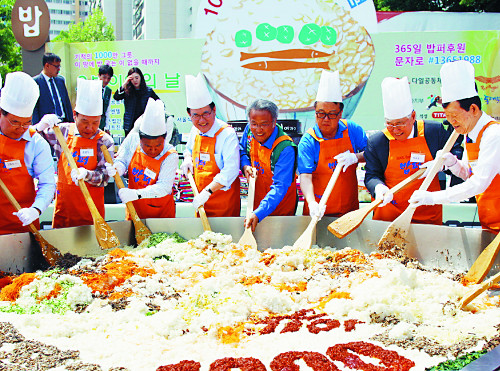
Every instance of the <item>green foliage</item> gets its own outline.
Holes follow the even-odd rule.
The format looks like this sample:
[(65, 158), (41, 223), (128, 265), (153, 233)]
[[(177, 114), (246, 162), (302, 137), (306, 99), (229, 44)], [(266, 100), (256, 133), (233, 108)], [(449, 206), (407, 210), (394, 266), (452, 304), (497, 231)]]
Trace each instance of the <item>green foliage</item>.
[(21, 48), (15, 39), (11, 25), (11, 14), (15, 1), (16, 0), (0, 0), (0, 73), (4, 79), (5, 75), (10, 72), (22, 70), (22, 61)]
[(176, 232), (175, 232), (171, 234), (163, 232), (159, 232), (161, 233), (155, 233), (151, 235), (149, 239), (148, 246), (146, 247), (153, 247), (157, 245), (163, 241), (168, 238), (173, 239), (175, 243), (182, 243), (188, 241), (185, 239)]
[(454, 360), (449, 360), (441, 363), (427, 370), (429, 371), (443, 371), (460, 370), (473, 361), (479, 358), (487, 352), (483, 350), (484, 351), (472, 352), (464, 355)]
[(97, 8), (85, 21), (70, 25), (68, 31), (63, 31), (55, 38), (51, 41), (76, 42), (85, 42), (108, 41), (114, 41), (115, 39), (114, 29), (112, 24), (108, 23), (101, 10)]
[(488, 0), (374, 0), (374, 4), (377, 11), (436, 11), (459, 12), (500, 12), (500, 2)]

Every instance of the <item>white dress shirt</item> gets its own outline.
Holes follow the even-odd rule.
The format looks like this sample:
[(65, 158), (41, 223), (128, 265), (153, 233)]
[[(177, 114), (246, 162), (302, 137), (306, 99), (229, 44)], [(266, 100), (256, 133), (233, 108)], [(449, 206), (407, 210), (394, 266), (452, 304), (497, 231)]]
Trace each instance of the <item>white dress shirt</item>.
[[(57, 97), (56, 98), (59, 102), (62, 112), (63, 116), (65, 116), (65, 112), (64, 108), (57, 85), (54, 79), (54, 84), (56, 92)], [(51, 78), (49, 77), (42, 71), (42, 75), (46, 81), (47, 84), (51, 95), (53, 100), (54, 103), (55, 101), (52, 92), (50, 81)], [(72, 119), (72, 117), (70, 118), (65, 118), (68, 120)]]
[[(162, 162), (156, 183), (139, 190), (138, 191), (142, 198), (161, 198), (172, 192), (173, 184), (175, 180), (176, 171), (178, 167), (179, 158), (177, 152), (171, 154)], [(137, 148), (140, 144), (140, 140), (139, 133), (135, 132), (131, 132), (124, 140), (119, 149), (115, 162), (121, 162), (127, 170)], [(164, 148), (160, 154), (154, 158), (158, 160), (168, 151), (174, 147), (170, 143), (165, 142)], [(141, 147), (141, 152), (144, 153), (144, 152)]]
[[(239, 155), (239, 142), (236, 134), (233, 128), (229, 127), (221, 132), (217, 138), (215, 148), (215, 161), (220, 170), (220, 171), (214, 178), (215, 181), (223, 186), (222, 190), (229, 190), (231, 185), (239, 175), (240, 158)], [(184, 152), (184, 156), (192, 156), (192, 152), (196, 136), (198, 135), (210, 137), (214, 137), (216, 132), (226, 123), (216, 118), (212, 127), (208, 132), (203, 134), (194, 126), (192, 127), (186, 147)]]

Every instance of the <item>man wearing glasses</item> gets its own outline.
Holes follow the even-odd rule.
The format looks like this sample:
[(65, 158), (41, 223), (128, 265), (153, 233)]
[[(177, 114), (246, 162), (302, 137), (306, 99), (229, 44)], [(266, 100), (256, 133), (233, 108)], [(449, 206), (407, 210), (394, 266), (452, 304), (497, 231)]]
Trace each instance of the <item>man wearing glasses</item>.
[(35, 106), (33, 113), (33, 124), (37, 124), (45, 114), (54, 114), (58, 116), (62, 122), (69, 122), (73, 121), (72, 107), (65, 84), (65, 80), (62, 76), (58, 76), (61, 66), (61, 58), (53, 53), (45, 53), (42, 59), (43, 68), (42, 72), (34, 77), (35, 82), (39, 85), (40, 91), (40, 96)]
[[(34, 106), (39, 96), (39, 88), (30, 76), (23, 72), (14, 72), (7, 75), (0, 102), (1, 113), (0, 118), (0, 177), (22, 208), (17, 212), (4, 194), (0, 191), (0, 209), (2, 213), (0, 220), (0, 234), (21, 233), (29, 230), (27, 226), (32, 223), (39, 229), (38, 218), (51, 202), (55, 193), (55, 183), (53, 162), (49, 145), (31, 126), (31, 120)], [(33, 178), (38, 179), (38, 189), (35, 190)]]
[[(392, 221), (400, 215), (408, 206), (408, 201), (413, 192), (420, 187), (423, 179), (415, 181), (394, 195), (388, 190), (418, 170), (422, 164), (435, 158), (438, 150), (443, 148), (451, 132), (446, 130), (441, 123), (415, 120), (416, 114), (413, 108), (411, 95), (407, 77), (399, 78), (387, 77), (381, 83), (386, 128), (382, 131), (374, 134), (369, 137), (365, 154), (366, 164), (365, 185), (373, 196), (384, 201), (375, 210), (373, 218), (377, 220)], [(417, 209), (413, 216), (412, 222), (416, 223), (437, 224), (442, 225), (442, 206), (425, 206)], [(429, 189), (434, 191), (441, 190), (437, 176), (432, 181)], [(456, 144), (454, 151), (460, 152), (459, 146)]]
[(240, 205), (239, 156), (238, 139), (234, 129), (224, 122), (216, 117), (216, 109), (209, 92), (203, 75), (199, 72), (198, 76), (186, 75), (185, 79), (186, 87), (187, 111), (193, 124), (184, 153), (184, 160), (180, 168), (185, 176), (188, 171), (192, 171), (199, 193), (193, 200), (195, 210), (204, 205), (207, 216), (212, 217), (219, 217), (240, 216)]
[[(323, 70), (319, 85), (315, 104), (316, 124), (305, 133), (298, 146), (298, 170), (300, 174), (300, 185), (305, 198), (303, 214), (321, 218), (325, 213), (330, 216), (340, 216), (348, 212), (359, 208), (356, 169), (356, 163), (365, 161), (363, 152), (366, 146), (367, 138), (363, 129), (355, 123), (341, 118), (343, 109), (342, 96), (338, 71), (334, 72)], [(342, 171), (324, 208), (320, 211), (318, 202), (323, 194), (336, 166), (342, 166)]]

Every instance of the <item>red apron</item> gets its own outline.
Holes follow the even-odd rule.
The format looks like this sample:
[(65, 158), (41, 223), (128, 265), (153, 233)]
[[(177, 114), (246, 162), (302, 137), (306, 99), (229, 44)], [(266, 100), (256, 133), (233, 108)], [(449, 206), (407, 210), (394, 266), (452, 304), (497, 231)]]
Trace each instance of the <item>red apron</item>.
[[(348, 128), (343, 133), (342, 138), (325, 140), (316, 136), (313, 127), (307, 131), (320, 144), (320, 148), (317, 167), (312, 174), (312, 181), (314, 189), (314, 195), (317, 202), (319, 202), (333, 173), (337, 165), (337, 161), (333, 157), (348, 150), (354, 152), (351, 141), (349, 137)], [(357, 180), (355, 165), (350, 165), (345, 172), (341, 172), (337, 181), (327, 201), (325, 215), (332, 216), (340, 216), (359, 208)], [(309, 215), (308, 201), (304, 201), (304, 206), (303, 215)], [(347, 127), (347, 122), (342, 121)]]
[[(270, 190), (273, 183), (273, 174), (271, 168), (271, 155), (276, 146), (283, 141), (291, 140), (290, 136), (284, 135), (279, 137), (275, 140), (271, 149), (269, 149), (258, 142), (255, 138), (251, 137), (250, 146), (250, 154), (251, 162), (257, 170), (257, 175), (255, 189), (254, 210), (259, 206), (261, 202)], [(287, 191), (283, 199), (270, 216), (291, 216), (295, 215), (297, 200), (296, 174), (294, 178)]]
[[(142, 152), (139, 144), (128, 167), (129, 180), (128, 187), (131, 189), (142, 189), (157, 182), (158, 176), (163, 162), (171, 153), (176, 153), (175, 149), (170, 149), (158, 160), (149, 156)], [(172, 192), (163, 197), (159, 198), (144, 198), (132, 202), (140, 219), (151, 218), (175, 218), (175, 204)], [(126, 208), (126, 219), (131, 220), (128, 210)], [(154, 179), (146, 174), (153, 175), (154, 172)]]
[[(489, 229), (497, 233), (500, 231), (500, 218), (499, 214), (500, 206), (500, 175), (497, 174), (484, 192), (476, 195), (476, 199), (479, 219), (481, 224), (484, 228)], [(466, 143), (466, 149), (469, 163), (474, 163), (478, 158), (480, 148), (480, 144), (484, 130), (491, 125), (500, 124), (499, 122), (491, 121), (482, 128), (475, 143)]]
[[(5, 184), (22, 208), (29, 208), (33, 204), (36, 195), (34, 183), (33, 179), (28, 172), (24, 159), (24, 153), (26, 144), (26, 140), (14, 140), (4, 135), (0, 135), (0, 178)], [(29, 231), (28, 226), (24, 227), (18, 217), (11, 214), (16, 211), (3, 192), (0, 192), (0, 208), (2, 211), (2, 218), (0, 218), (0, 235), (15, 233), (20, 233)], [(30, 127), (30, 133), (32, 137), (37, 132)], [(39, 229), (39, 221), (38, 219), (32, 223)]]
[[(58, 165), (58, 179), (56, 197), (53, 221), (53, 228), (61, 228), (93, 224), (93, 219), (85, 201), (83, 194), (78, 186), (71, 180), (71, 168), (63, 151), (60, 157)], [(89, 139), (74, 135), (75, 125), (74, 123), (70, 126), (67, 141), (68, 147), (75, 160), (77, 167), (82, 167), (89, 170), (95, 170), (97, 166), (97, 153), (101, 150), (97, 147), (98, 139), (102, 137), (104, 133), (100, 129), (93, 139)], [(104, 218), (105, 207), (104, 206), (104, 187), (97, 187), (90, 184), (86, 183), (89, 192), (101, 216)]]
[[(391, 188), (418, 170), (422, 162), (410, 162), (411, 154), (416, 153), (425, 155), (425, 162), (430, 161), (433, 159), (424, 136), (424, 121), (417, 121), (418, 136), (416, 137), (400, 141), (395, 139), (385, 128), (383, 132), (389, 140), (389, 151), (388, 164), (384, 174), (387, 187)], [(392, 202), (384, 207), (379, 207), (375, 209), (373, 219), (377, 220), (392, 221), (398, 217), (408, 206), (408, 201), (415, 190), (419, 189), (424, 179), (420, 179), (413, 182), (395, 194)], [(432, 206), (421, 206), (417, 208), (412, 218), (412, 222), (417, 223), (442, 225), (442, 205), (434, 205)], [(428, 190), (431, 191), (439, 191), (440, 187), (437, 175), (432, 181)]]
[[(194, 177), (199, 193), (212, 182), (214, 178), (220, 171), (215, 159), (215, 148), (217, 137), (229, 125), (224, 125), (217, 131), (213, 137), (197, 135), (193, 146), (192, 157), (194, 160)], [(230, 189), (226, 191), (221, 189), (214, 192), (203, 206), (208, 217), (239, 217), (241, 205), (240, 194), (240, 181), (238, 176), (231, 185)]]

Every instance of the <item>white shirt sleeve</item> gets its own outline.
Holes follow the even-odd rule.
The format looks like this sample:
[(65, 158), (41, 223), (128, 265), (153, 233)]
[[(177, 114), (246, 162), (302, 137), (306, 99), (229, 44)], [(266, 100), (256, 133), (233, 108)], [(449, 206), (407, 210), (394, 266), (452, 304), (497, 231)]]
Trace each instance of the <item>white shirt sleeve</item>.
[(184, 157), (188, 156), (192, 156), (193, 146), (194, 148), (194, 143), (196, 136), (199, 133), (197, 129), (193, 126), (190, 131), (188, 141), (187, 139), (186, 147), (183, 153)]
[[(36, 137), (30, 142), (32, 154), (32, 161), (30, 165), (28, 165), (28, 171), (31, 176), (38, 179), (38, 188), (34, 202), (31, 206), (38, 208), (43, 213), (51, 203), (54, 197), (56, 188), (54, 173), (54, 164), (49, 145), (40, 135), (36, 134)], [(24, 151), (27, 152), (28, 148)]]
[[(171, 154), (162, 162), (159, 173), (158, 178), (156, 183), (139, 190), (139, 194), (144, 198), (160, 198), (172, 193), (173, 184), (175, 180), (176, 171), (178, 166), (179, 157), (177, 152)], [(167, 151), (173, 147), (169, 144)]]
[(116, 157), (115, 162), (121, 162), (125, 167), (127, 169), (136, 150), (140, 142), (139, 133), (130, 133), (124, 140), (120, 146)]

